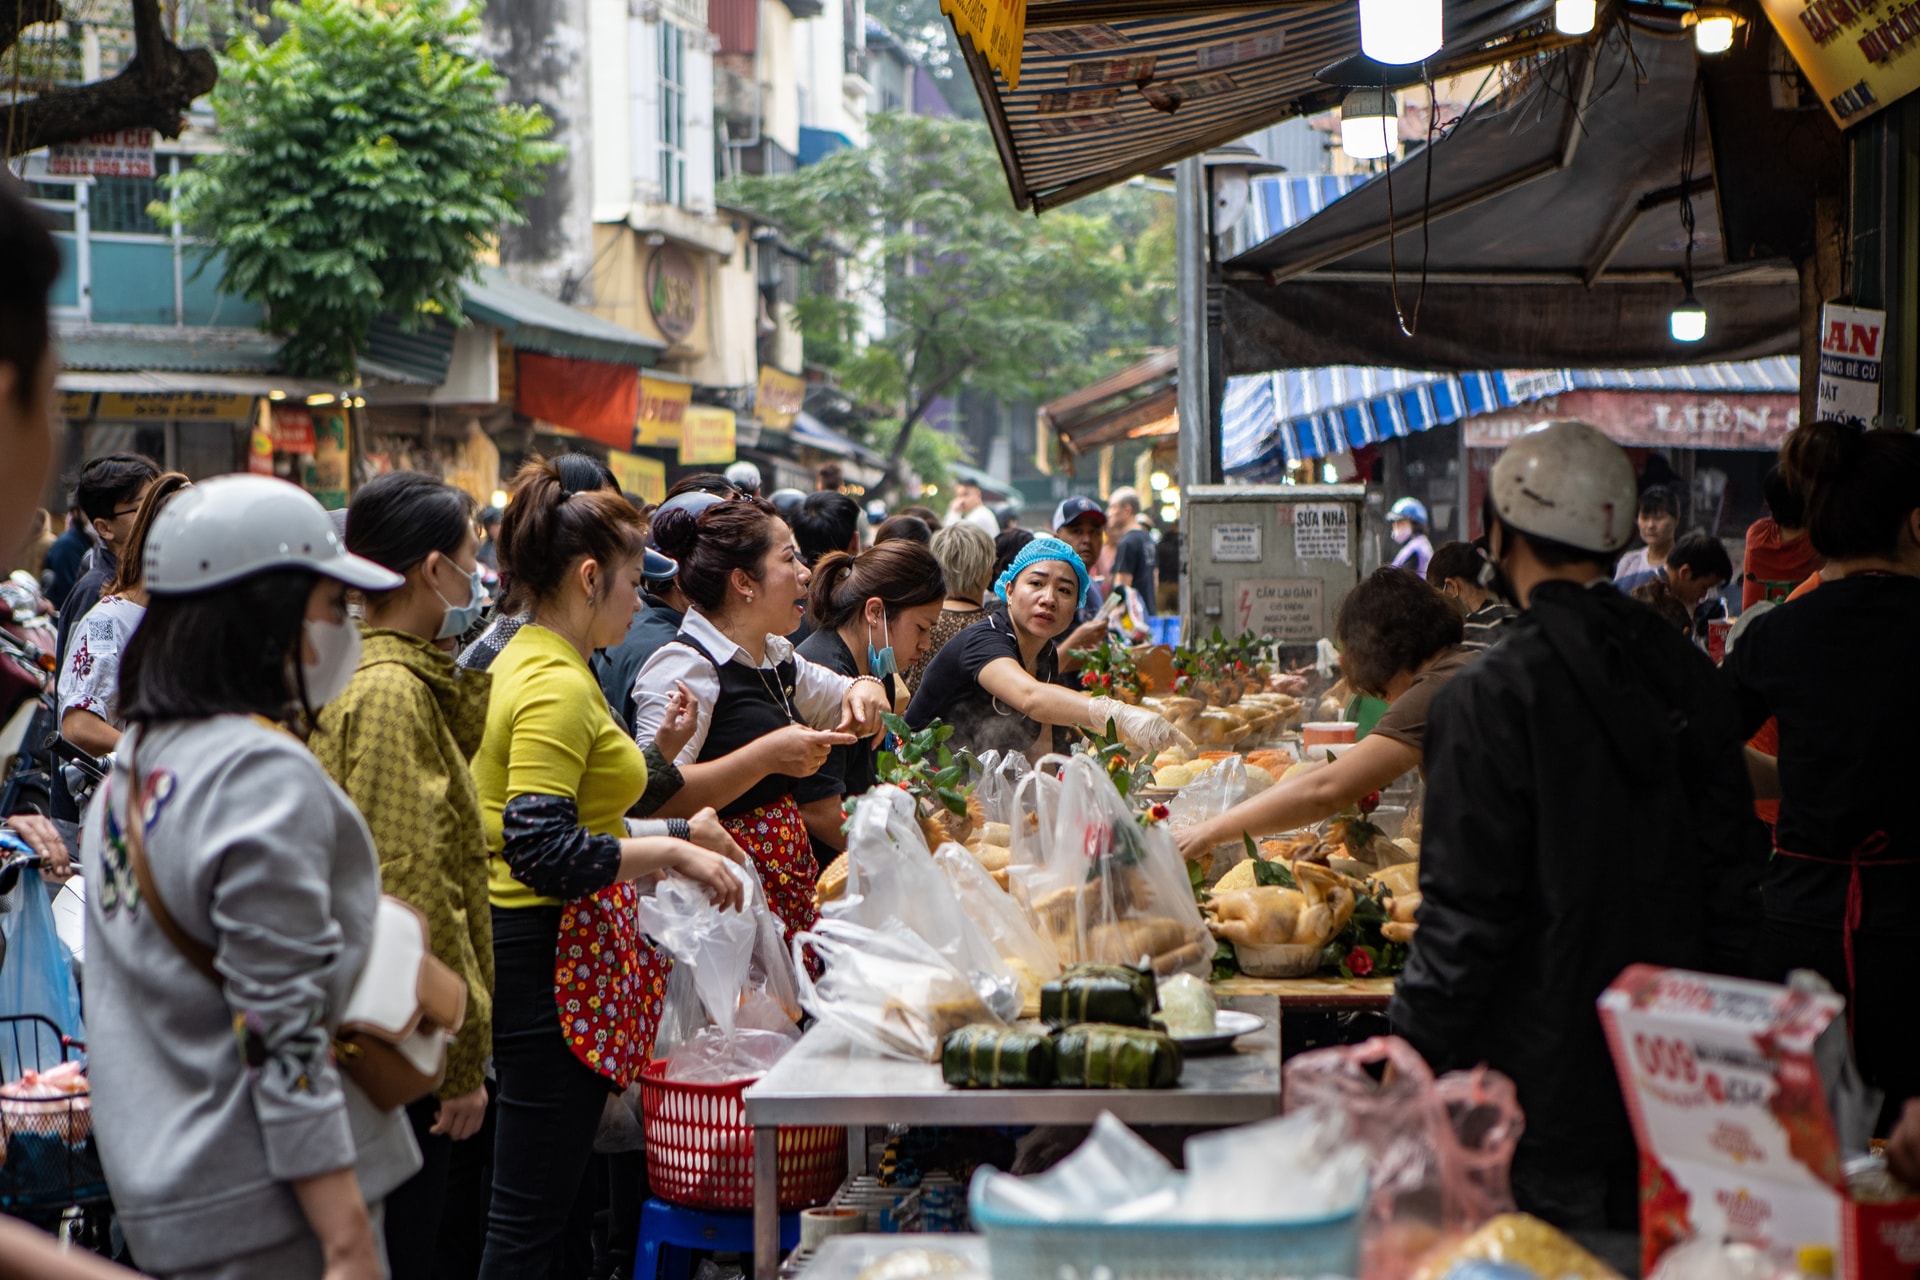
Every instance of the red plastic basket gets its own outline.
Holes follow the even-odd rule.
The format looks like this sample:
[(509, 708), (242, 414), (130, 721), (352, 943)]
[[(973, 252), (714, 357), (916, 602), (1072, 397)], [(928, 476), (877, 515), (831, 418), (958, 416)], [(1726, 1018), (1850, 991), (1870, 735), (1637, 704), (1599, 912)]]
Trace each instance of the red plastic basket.
[[(642, 1106), (650, 1193), (667, 1202), (694, 1209), (747, 1211), (752, 1209), (754, 1134), (746, 1122), (742, 1093), (755, 1079), (710, 1085), (665, 1080), (664, 1060), (646, 1066), (642, 1081)], [(778, 1131), (778, 1198), (782, 1213), (826, 1203), (846, 1175), (846, 1130), (840, 1127), (782, 1126)]]

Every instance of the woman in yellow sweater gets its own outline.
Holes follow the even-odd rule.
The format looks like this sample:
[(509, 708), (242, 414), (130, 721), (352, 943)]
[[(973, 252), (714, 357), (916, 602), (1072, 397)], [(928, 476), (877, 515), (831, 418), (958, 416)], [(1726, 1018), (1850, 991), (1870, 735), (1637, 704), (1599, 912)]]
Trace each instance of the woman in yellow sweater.
[[(588, 662), (594, 650), (620, 643), (638, 606), (645, 529), (635, 509), (617, 493), (567, 491), (553, 465), (535, 459), (517, 475), (500, 533), (501, 566), (532, 606), (532, 616), (496, 658), (486, 732), (474, 765), (487, 841), (495, 952), (494, 1059), (499, 1086), (492, 1200), (481, 1277), (545, 1276), (578, 1192), (606, 1096), (633, 1083), (647, 1061), (664, 991), (666, 966), (637, 931), (637, 897), (664, 871), (692, 878), (725, 908), (740, 908), (743, 884), (729, 863), (745, 859), (708, 808), (689, 818), (635, 824), (625, 817), (647, 786), (643, 754), (613, 716)], [(668, 734), (691, 732), (691, 721), (673, 718)]]

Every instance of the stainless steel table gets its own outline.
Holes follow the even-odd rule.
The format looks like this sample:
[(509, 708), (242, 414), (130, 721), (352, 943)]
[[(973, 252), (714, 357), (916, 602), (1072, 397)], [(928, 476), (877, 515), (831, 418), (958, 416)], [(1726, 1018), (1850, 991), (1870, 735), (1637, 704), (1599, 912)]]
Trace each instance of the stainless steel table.
[(991, 1274), (986, 1241), (977, 1235), (903, 1233), (899, 1234), (858, 1234), (837, 1236), (828, 1238), (800, 1274), (802, 1280), (856, 1280), (867, 1267), (893, 1254), (912, 1249), (949, 1254), (970, 1265), (983, 1277)]
[(1281, 1099), (1280, 1001), (1271, 995), (1224, 999), (1221, 1006), (1262, 1015), (1267, 1027), (1236, 1042), (1236, 1052), (1187, 1061), (1180, 1086), (1167, 1090), (958, 1090), (945, 1085), (938, 1065), (852, 1054), (847, 1042), (830, 1028), (815, 1028), (803, 1043), (743, 1094), (747, 1121), (754, 1129), (755, 1280), (775, 1280), (778, 1266), (777, 1127), (783, 1125), (845, 1125), (864, 1162), (864, 1128), (869, 1125), (910, 1124), (953, 1126), (1090, 1125), (1103, 1111), (1130, 1125), (1238, 1125), (1279, 1115)]

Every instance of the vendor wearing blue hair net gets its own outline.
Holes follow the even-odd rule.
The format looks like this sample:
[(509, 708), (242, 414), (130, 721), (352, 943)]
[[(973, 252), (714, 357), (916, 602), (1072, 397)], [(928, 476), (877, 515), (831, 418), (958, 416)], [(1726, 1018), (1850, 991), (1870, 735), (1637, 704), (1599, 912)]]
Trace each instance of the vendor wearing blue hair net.
[(937, 718), (956, 727), (953, 744), (979, 753), (990, 749), (1023, 752), (1030, 760), (1054, 750), (1054, 728), (1077, 726), (1103, 730), (1111, 719), (1127, 740), (1151, 755), (1173, 744), (1193, 745), (1156, 713), (1106, 697), (1092, 697), (1052, 683), (1058, 665), (1054, 637), (1064, 631), (1091, 585), (1087, 570), (1071, 546), (1055, 537), (1039, 537), (1024, 546), (993, 588), (1007, 610), (957, 634), (942, 647), (925, 673), (905, 717), (916, 731)]

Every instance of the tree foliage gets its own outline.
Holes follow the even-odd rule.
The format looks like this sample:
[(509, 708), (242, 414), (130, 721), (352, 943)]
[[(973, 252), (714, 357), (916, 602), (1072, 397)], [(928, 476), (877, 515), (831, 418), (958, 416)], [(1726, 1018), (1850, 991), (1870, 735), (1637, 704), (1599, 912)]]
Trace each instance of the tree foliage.
[(541, 141), (551, 125), (540, 109), (501, 103), (505, 80), (470, 51), (480, 32), (480, 10), (429, 0), (302, 0), (273, 7), (286, 31), (270, 43), (245, 33), (227, 46), (213, 103), (227, 148), (177, 178), (172, 216), (225, 256), (223, 288), (266, 306), (268, 331), (288, 337), (281, 357), (289, 372), (352, 381), (373, 320), (386, 313), (415, 328), (435, 314), (461, 315), (459, 288), (500, 226), (524, 221), (518, 204), (539, 190), (543, 170), (563, 149)]
[(963, 121), (886, 114), (872, 118), (869, 146), (844, 150), (788, 175), (736, 179), (723, 198), (762, 212), (813, 257), (819, 280), (796, 307), (810, 362), (829, 368), (853, 397), (888, 408), (893, 437), (887, 446), (897, 482), (919, 425), (936, 402), (970, 388), (1009, 401), (1045, 399), (1110, 372), (1170, 328), (1170, 295), (1161, 298), (1133, 247), (1152, 225), (1137, 190), (1097, 205), (1054, 211), (1039, 219), (1015, 211), (985, 126)]

